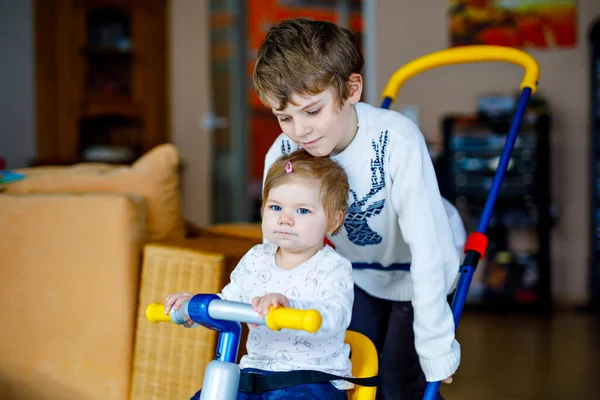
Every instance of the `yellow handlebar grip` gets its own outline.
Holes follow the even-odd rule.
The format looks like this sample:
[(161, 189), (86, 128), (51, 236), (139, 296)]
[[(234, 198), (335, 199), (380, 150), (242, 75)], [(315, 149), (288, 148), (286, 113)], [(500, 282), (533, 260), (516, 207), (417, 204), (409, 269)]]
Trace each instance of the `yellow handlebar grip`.
[(442, 66), (464, 63), (483, 62), (507, 62), (519, 65), (525, 69), (525, 73), (521, 85), (521, 89), (528, 87), (535, 94), (539, 73), (539, 66), (536, 60), (528, 54), (520, 50), (503, 46), (483, 45), (473, 45), (442, 50), (418, 58), (397, 69), (389, 80), (383, 93), (384, 98), (388, 97), (394, 101), (400, 89), (400, 88), (407, 80), (416, 75), (427, 70)]
[(164, 322), (173, 322), (168, 314), (164, 314), (164, 305), (159, 303), (152, 303), (147, 306), (145, 315), (146, 315), (147, 320), (153, 323)]
[(268, 315), (266, 316), (265, 321), (266, 325), (272, 330), (276, 330), (277, 331), (283, 328), (299, 330), (303, 330), (311, 333), (315, 333), (320, 329), (322, 321), (321, 315), (318, 311), (313, 309), (307, 310), (302, 310), (287, 308), (275, 308), (271, 307)]

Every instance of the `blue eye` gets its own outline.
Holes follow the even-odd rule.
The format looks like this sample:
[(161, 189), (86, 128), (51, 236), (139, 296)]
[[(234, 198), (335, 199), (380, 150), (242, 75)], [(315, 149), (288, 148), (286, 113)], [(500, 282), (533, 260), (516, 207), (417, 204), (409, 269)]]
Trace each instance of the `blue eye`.
[(271, 210), (276, 211), (281, 211), (281, 207), (276, 205), (272, 205), (274, 206), (271, 206)]
[(299, 214), (307, 214), (311, 212), (305, 208), (299, 208), (298, 211)]
[(321, 110), (321, 108), (318, 109), (313, 111), (309, 111), (308, 114), (311, 115), (315, 115), (319, 114), (319, 113)]

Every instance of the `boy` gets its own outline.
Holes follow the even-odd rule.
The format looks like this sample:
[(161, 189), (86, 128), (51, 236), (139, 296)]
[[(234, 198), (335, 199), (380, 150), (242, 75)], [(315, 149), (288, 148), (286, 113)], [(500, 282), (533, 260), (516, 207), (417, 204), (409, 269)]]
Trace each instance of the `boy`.
[[(460, 362), (460, 345), (455, 339), (453, 317), (446, 299), (458, 276), (459, 259), (466, 237), (464, 227), (455, 209), (440, 196), (434, 171), (422, 133), (410, 120), (396, 112), (373, 107), (360, 101), (363, 85), (361, 73), (363, 60), (356, 38), (347, 30), (328, 22), (299, 19), (283, 22), (269, 31), (259, 50), (253, 78), (258, 96), (278, 119), (283, 132), (276, 140), (266, 155), (265, 170), (281, 155), (302, 147), (314, 156), (331, 158), (345, 169), (350, 183), (349, 208), (344, 223), (344, 230), (330, 240), (340, 254), (351, 261), (354, 269), (355, 299), (350, 329), (366, 334), (374, 343), (380, 353), (380, 369), (383, 383), (378, 390), (378, 399), (414, 399), (422, 397), (427, 381), (443, 381), (449, 384)], [(410, 263), (410, 272), (401, 270)]]

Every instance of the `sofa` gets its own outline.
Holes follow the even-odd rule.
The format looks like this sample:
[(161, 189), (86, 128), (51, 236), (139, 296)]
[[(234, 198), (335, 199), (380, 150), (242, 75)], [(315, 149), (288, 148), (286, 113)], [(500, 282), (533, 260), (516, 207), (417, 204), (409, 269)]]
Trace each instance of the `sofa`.
[[(260, 240), (255, 237), (230, 238), (218, 231), (202, 230), (196, 238), (187, 238), (179, 188), (179, 157), (175, 147), (166, 144), (157, 147), (130, 166), (120, 166), (88, 163), (65, 167), (41, 167), (18, 170), (27, 176), (24, 180), (7, 186), (0, 194), (0, 293), (2, 329), (0, 333), (0, 398), (9, 400), (82, 399), (161, 399), (180, 398), (201, 385), (203, 367), (214, 355), (214, 333), (203, 329), (182, 335), (180, 327), (150, 324), (143, 319), (143, 310), (149, 301), (162, 301), (170, 290), (219, 291), (242, 254)], [(188, 375), (173, 368), (195, 371)], [(167, 276), (176, 276), (179, 280), (169, 280)]]

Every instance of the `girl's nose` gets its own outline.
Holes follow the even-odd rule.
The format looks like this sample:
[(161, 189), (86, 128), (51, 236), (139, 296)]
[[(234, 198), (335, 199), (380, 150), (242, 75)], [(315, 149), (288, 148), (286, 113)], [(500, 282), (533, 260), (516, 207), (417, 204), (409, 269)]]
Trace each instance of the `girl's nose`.
[(293, 218), (286, 213), (284, 212), (282, 212), (279, 217), (278, 224), (281, 225), (286, 225), (293, 226), (294, 224)]

